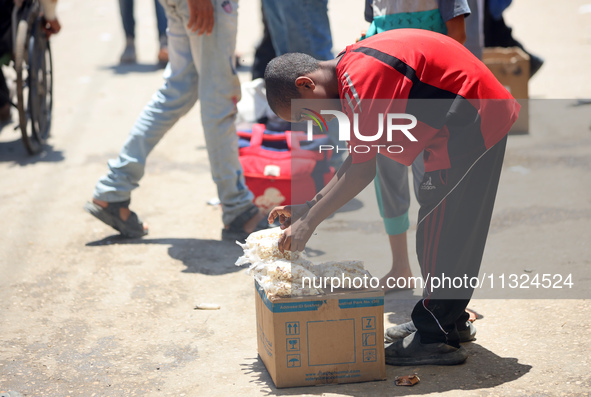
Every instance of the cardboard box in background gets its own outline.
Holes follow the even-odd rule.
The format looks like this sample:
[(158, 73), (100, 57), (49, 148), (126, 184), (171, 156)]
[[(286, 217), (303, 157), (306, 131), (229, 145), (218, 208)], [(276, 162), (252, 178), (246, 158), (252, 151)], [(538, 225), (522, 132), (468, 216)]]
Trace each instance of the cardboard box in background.
[(382, 290), (369, 290), (304, 297), (268, 299), (264, 290), (255, 280), (255, 296), (258, 352), (277, 388), (382, 380), (386, 378), (385, 372), (383, 311), (384, 295)]
[(507, 48), (495, 47), (495, 48), (483, 48), (483, 61), (496, 77), (509, 91), (518, 101), (521, 105), (520, 116), (509, 132), (511, 134), (527, 134), (529, 131), (529, 107), (528, 83), (530, 76), (530, 60), (529, 55), (519, 48), (515, 47)]

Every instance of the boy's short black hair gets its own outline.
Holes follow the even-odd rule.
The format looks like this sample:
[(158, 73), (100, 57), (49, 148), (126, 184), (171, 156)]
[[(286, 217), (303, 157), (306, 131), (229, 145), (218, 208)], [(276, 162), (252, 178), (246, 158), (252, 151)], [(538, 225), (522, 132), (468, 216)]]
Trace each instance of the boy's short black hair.
[(319, 61), (311, 56), (301, 53), (287, 53), (271, 60), (267, 66), (264, 75), (267, 99), (272, 110), (276, 112), (278, 108), (291, 107), (291, 99), (301, 97), (295, 85), (295, 80), (299, 77), (317, 70), (320, 66)]

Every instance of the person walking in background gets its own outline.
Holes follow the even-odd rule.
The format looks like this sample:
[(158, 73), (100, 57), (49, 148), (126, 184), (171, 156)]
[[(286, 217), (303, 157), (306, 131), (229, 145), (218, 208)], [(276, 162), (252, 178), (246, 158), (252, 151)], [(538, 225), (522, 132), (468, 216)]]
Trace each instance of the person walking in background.
[(506, 25), (503, 16), (504, 11), (511, 4), (512, 0), (485, 0), (484, 13), (484, 47), (519, 47), (530, 56), (530, 79), (543, 66), (544, 59), (530, 52), (517, 40), (513, 38), (512, 32), (512, 28)]
[[(135, 29), (134, 6), (134, 0), (119, 0), (120, 11), (124, 30), (126, 38), (125, 48), (120, 58), (120, 64), (134, 63), (137, 61), (135, 45)], [(164, 65), (168, 62), (168, 43), (166, 34), (167, 24), (166, 14), (163, 7), (158, 0), (154, 0), (157, 24), (159, 46), (159, 51), (157, 57), (159, 64)]]
[(240, 86), (234, 65), (237, 28), (237, 3), (229, 0), (167, 0), (164, 5), (168, 19), (169, 45), (170, 60), (164, 72), (165, 83), (153, 96), (151, 100), (144, 108), (131, 130), (118, 158), (109, 161), (109, 172), (96, 183), (92, 201), (85, 204), (85, 209), (98, 219), (117, 230), (125, 237), (140, 237), (148, 233), (148, 228), (129, 207), (131, 191), (136, 188), (143, 175), (147, 157), (166, 132), (201, 99), (201, 116), (212, 176), (217, 188), (223, 211), (223, 223), (222, 238), (229, 241), (242, 240), (257, 228), (264, 215), (253, 203), (253, 195), (246, 186), (238, 155), (238, 139), (235, 126), (236, 104), (240, 99)]
[(285, 1), (271, 0), (262, 0), (264, 16), (267, 24), (275, 52), (277, 56), (290, 52), (301, 52), (322, 60), (332, 59), (332, 38), (328, 14), (328, 0)]
[[(265, 67), (273, 57), (292, 52), (298, 52), (306, 54), (321, 60), (328, 60), (333, 58), (332, 46), (333, 46), (332, 36), (328, 14), (328, 0), (283, 1), (271, 0), (262, 0), (262, 12), (264, 28), (263, 38), (255, 53), (255, 61), (253, 65), (253, 75), (263, 77)], [(268, 129), (281, 131), (290, 129), (295, 130), (302, 129), (302, 125), (290, 124), (277, 117), (273, 117), (265, 122)], [(338, 142), (338, 126), (334, 123), (329, 121), (327, 134), (333, 143)], [(337, 166), (342, 162), (343, 153), (335, 153), (330, 160), (330, 165)]]
[(264, 77), (264, 73), (266, 66), (276, 55), (271, 38), (268, 26), (266, 20), (264, 7), (261, 6), (261, 16), (263, 27), (263, 36), (260, 41), (255, 50), (254, 58), (251, 71), (253, 80)]

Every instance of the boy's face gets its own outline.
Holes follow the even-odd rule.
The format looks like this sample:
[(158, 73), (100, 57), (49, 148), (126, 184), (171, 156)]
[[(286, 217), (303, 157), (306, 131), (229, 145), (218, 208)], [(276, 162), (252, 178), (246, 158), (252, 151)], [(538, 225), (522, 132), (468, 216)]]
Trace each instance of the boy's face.
[[(310, 109), (318, 113), (322, 110), (342, 110), (340, 99), (330, 97), (327, 91), (327, 87), (323, 84), (307, 76), (300, 76), (295, 83), (301, 98), (293, 99), (291, 107), (284, 107), (277, 110), (277, 115), (284, 120), (292, 122), (300, 122), (308, 118), (303, 114), (308, 113), (305, 109)], [(326, 114), (325, 118), (327, 121), (333, 118), (334, 116)]]

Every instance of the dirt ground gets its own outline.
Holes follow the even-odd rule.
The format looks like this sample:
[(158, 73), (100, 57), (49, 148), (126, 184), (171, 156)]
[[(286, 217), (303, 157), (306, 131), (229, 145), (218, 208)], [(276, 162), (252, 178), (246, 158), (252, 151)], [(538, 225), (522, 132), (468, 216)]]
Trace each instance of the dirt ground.
[[(139, 65), (117, 65), (123, 45), (117, 2), (60, 0), (58, 10), (64, 31), (54, 38), (55, 99), (52, 137), (43, 155), (27, 156), (18, 134), (8, 125), (0, 133), (0, 392), (16, 391), (23, 396), (267, 396), (271, 395), (356, 396), (426, 395), (469, 396), (589, 396), (591, 389), (591, 270), (591, 183), (591, 105), (577, 100), (591, 98), (591, 16), (589, 0), (517, 0), (506, 13), (507, 22), (527, 48), (547, 61), (530, 83), (530, 134), (510, 137), (489, 239), (481, 271), (491, 274), (572, 274), (573, 289), (540, 291), (488, 289), (469, 304), (485, 317), (477, 321), (477, 341), (465, 345), (471, 355), (463, 366), (387, 367), (387, 381), (277, 390), (257, 355), (253, 281), (233, 263), (242, 252), (237, 245), (220, 241), (221, 211), (206, 202), (215, 196), (197, 108), (179, 121), (150, 157), (141, 187), (133, 196), (133, 209), (150, 223), (150, 234), (141, 240), (123, 240), (82, 210), (98, 177), (106, 171), (106, 160), (116, 155), (137, 115), (161, 82), (161, 70), (154, 66), (157, 48), (153, 4), (137, 2)], [(390, 259), (371, 186), (346, 208), (325, 223), (309, 246), (316, 259), (363, 259), (376, 277), (386, 272)], [(364, 26), (361, 0), (329, 0), (335, 52), (354, 40)], [(239, 75), (246, 82), (255, 44), (262, 32), (258, 1), (241, 1), (238, 48), (244, 66)], [(406, 321), (419, 292), (407, 291), (386, 296), (384, 320), (390, 325)], [(417, 373), (422, 381), (412, 388), (396, 387), (395, 376)], [(220, 304), (220, 311), (193, 310), (202, 301)], [(408, 234), (413, 272), (420, 274), (413, 248), (415, 238)], [(354, 252), (349, 241), (362, 242)]]

